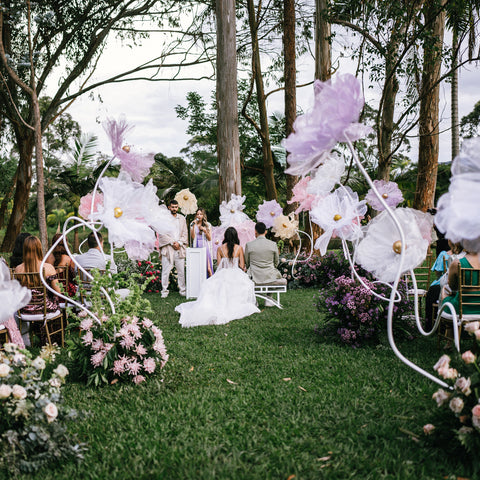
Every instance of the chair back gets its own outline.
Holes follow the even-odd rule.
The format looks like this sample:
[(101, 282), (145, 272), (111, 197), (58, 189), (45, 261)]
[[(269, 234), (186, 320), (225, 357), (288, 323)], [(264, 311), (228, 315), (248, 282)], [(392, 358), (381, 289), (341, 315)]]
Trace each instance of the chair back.
[(68, 295), (69, 273), (69, 267), (70, 266), (67, 265), (63, 266), (59, 266), (55, 267), (58, 277), (58, 281), (61, 286), (62, 292), (66, 295)]
[[(83, 272), (79, 270), (78, 272), (79, 280), (79, 285), (80, 299), (81, 303), (85, 305), (88, 301), (88, 297), (90, 296), (92, 288), (92, 280), (86, 276)], [(86, 272), (92, 275), (92, 270), (98, 270), (101, 276), (106, 275), (106, 270), (103, 270), (84, 268)]]
[(459, 311), (460, 319), (465, 314), (480, 314), (480, 269), (464, 268), (459, 264), (458, 276), (459, 280)]
[(421, 289), (428, 290), (431, 282), (431, 269), (433, 262), (433, 255), (430, 249), (429, 249), (426, 257), (422, 265), (416, 268), (414, 271), (417, 283), (417, 287)]
[(47, 290), (45, 286), (41, 281), (38, 273), (15, 273), (14, 278), (19, 281), (21, 285), (26, 286), (30, 290), (32, 294), (31, 299), (28, 305), (35, 306), (35, 310), (42, 311), (45, 317), (47, 313)]

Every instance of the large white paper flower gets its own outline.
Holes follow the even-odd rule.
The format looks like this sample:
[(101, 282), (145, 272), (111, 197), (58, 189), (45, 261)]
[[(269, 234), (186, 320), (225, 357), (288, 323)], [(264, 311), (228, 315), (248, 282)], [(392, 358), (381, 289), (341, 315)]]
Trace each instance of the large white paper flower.
[(310, 213), (312, 221), (322, 228), (324, 232), (317, 240), (314, 248), (320, 250), (321, 255), (325, 254), (330, 240), (332, 236), (337, 236), (346, 240), (355, 240), (361, 237), (362, 233), (358, 219), (366, 213), (367, 208), (364, 201), (359, 201), (357, 193), (352, 191), (349, 187), (342, 187), (323, 198), (318, 199), (314, 204)]
[(141, 260), (147, 258), (149, 253), (154, 250), (156, 238), (151, 226), (159, 233), (173, 233), (173, 221), (166, 207), (158, 205), (158, 198), (156, 194), (156, 189), (151, 180), (146, 186), (132, 181), (126, 173), (120, 173), (119, 178), (107, 177), (102, 178), (99, 185), (104, 197), (104, 203), (94, 215), (95, 219), (101, 221), (109, 231), (109, 240), (117, 247), (125, 247), (130, 259)]
[(382, 212), (369, 223), (365, 236), (360, 242), (356, 251), (356, 260), (362, 267), (371, 272), (380, 280), (384, 282), (393, 282), (395, 278), (401, 258), (400, 254), (403, 248), (405, 252), (402, 273), (415, 268), (423, 262), (426, 256), (429, 243), (422, 235), (415, 215), (411, 209), (397, 208), (394, 213), (402, 228), (406, 241), (406, 246), (402, 246), (400, 234), (392, 218), (387, 211)]
[(26, 305), (31, 300), (31, 293), (29, 289), (21, 286), (21, 284), (16, 280), (11, 280), (10, 275), (10, 271), (7, 265), (0, 259), (0, 323), (6, 321), (13, 316), (16, 311)]
[(336, 184), (340, 183), (340, 180), (345, 171), (345, 162), (336, 152), (328, 155), (323, 164), (318, 167), (307, 187), (307, 193), (324, 196), (334, 188)]
[(219, 207), (220, 213), (220, 219), (222, 226), (232, 226), (236, 224), (240, 224), (246, 220), (250, 220), (248, 216), (243, 211), (245, 207), (244, 204), (246, 197), (247, 196), (243, 196), (232, 194), (229, 202), (223, 201)]
[(275, 218), (272, 230), (276, 236), (282, 239), (289, 239), (296, 235), (298, 228), (299, 223), (297, 219), (296, 221), (292, 212), (289, 216), (281, 215)]
[(178, 203), (179, 207), (184, 215), (188, 215), (195, 214), (198, 208), (197, 204), (197, 200), (194, 194), (187, 188), (180, 191), (176, 194), (175, 199)]
[(257, 211), (256, 218), (258, 222), (263, 222), (267, 228), (271, 228), (274, 224), (274, 220), (279, 216), (283, 214), (283, 210), (279, 203), (275, 200), (265, 201), (259, 206)]
[(480, 216), (477, 209), (480, 204), (480, 136), (472, 139), (464, 141), (460, 154), (454, 161), (452, 165), (452, 175), (448, 192), (439, 199), (435, 219), (435, 223), (440, 231), (445, 233), (445, 237), (455, 242), (461, 242), (469, 251), (480, 252)]

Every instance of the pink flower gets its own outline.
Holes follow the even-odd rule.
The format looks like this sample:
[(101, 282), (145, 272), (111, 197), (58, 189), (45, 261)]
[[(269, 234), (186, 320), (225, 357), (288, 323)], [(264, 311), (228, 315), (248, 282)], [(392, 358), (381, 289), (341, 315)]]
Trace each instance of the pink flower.
[(464, 404), (463, 400), (459, 397), (455, 397), (450, 401), (449, 406), (452, 411), (457, 414), (461, 412), (463, 410)]
[(144, 356), (147, 352), (147, 351), (143, 345), (141, 344), (140, 344), (135, 347), (136, 354), (140, 356)]
[(95, 195), (95, 199), (93, 207), (93, 212), (92, 211), (92, 200), (94, 194), (90, 193), (82, 197), (81, 196), (79, 209), (78, 211), (80, 216), (87, 220), (88, 220), (91, 213), (96, 213), (99, 211), (99, 206), (103, 206), (103, 197), (102, 193), (97, 192)]
[(142, 322), (142, 324), (145, 328), (149, 328), (152, 327), (153, 323), (150, 319), (146, 318), (144, 318)]
[[(386, 182), (383, 180), (374, 180), (373, 182), (375, 187), (385, 202), (389, 207), (394, 208), (401, 202), (403, 201), (403, 196), (396, 182)], [(385, 208), (377, 196), (371, 188), (366, 195), (365, 199), (370, 206), (377, 211), (381, 211), (385, 210)]]
[(295, 211), (295, 215), (303, 211), (308, 211), (312, 208), (312, 204), (316, 197), (306, 191), (311, 178), (310, 176), (306, 176), (297, 182), (292, 191), (293, 195), (292, 199), (287, 201), (288, 204), (295, 203), (299, 203), (299, 207)]
[(93, 340), (93, 333), (90, 331), (88, 331), (82, 338), (82, 343), (85, 345), (91, 345)]
[(126, 368), (131, 375), (137, 375), (140, 371), (142, 367), (142, 364), (140, 363), (135, 359), (133, 361), (129, 362), (126, 366)]
[(143, 365), (144, 368), (147, 373), (153, 373), (156, 367), (156, 363), (154, 359), (150, 357), (144, 360)]
[(478, 331), (477, 329), (474, 333), (474, 335), (477, 341), (480, 341), (480, 328)]
[(113, 372), (117, 375), (118, 375), (122, 374), (125, 370), (125, 362), (124, 362), (120, 360), (115, 360), (114, 363)]
[(96, 353), (91, 357), (91, 363), (92, 363), (94, 367), (99, 367), (102, 363), (105, 357), (105, 352), (101, 351), (100, 351)]
[(454, 379), (458, 376), (458, 372), (455, 368), (450, 368), (442, 367), (437, 370), (438, 374), (445, 379)]
[(477, 404), (472, 410), (472, 416), (476, 417), (480, 419), (480, 404)]
[(109, 317), (105, 315), (102, 315), (100, 319), (103, 323), (108, 321), (109, 319)]
[(440, 407), (450, 398), (450, 394), (445, 391), (446, 390), (440, 389), (438, 391), (434, 393), (432, 397), (436, 402), (438, 407)]
[(145, 381), (147, 379), (144, 376), (140, 375), (136, 375), (132, 380), (135, 384), (139, 384)]
[(449, 365), (451, 360), (449, 356), (445, 354), (440, 357), (440, 358), (434, 366), (433, 369), (436, 371), (441, 368), (449, 368)]
[(257, 211), (256, 218), (258, 222), (263, 222), (267, 228), (272, 228), (275, 218), (283, 214), (283, 210), (276, 200), (267, 201), (263, 200), (265, 201), (259, 206)]
[(101, 350), (105, 347), (104, 346), (103, 340), (99, 339), (97, 339), (92, 342), (92, 349), (95, 351)]
[(471, 364), (475, 362), (476, 361), (476, 357), (471, 351), (467, 351), (463, 353), (462, 356), (463, 361), (467, 364)]
[(136, 324), (131, 324), (127, 326), (127, 329), (132, 336), (136, 339), (140, 338), (142, 335), (139, 326)]
[(464, 329), (469, 333), (474, 333), (475, 331), (480, 329), (480, 322), (476, 321), (472, 322), (470, 322), (465, 324)]
[(457, 379), (455, 383), (455, 387), (465, 395), (468, 396), (471, 394), (471, 388), (470, 390), (471, 382), (470, 378), (466, 379), (465, 377), (461, 377)]
[(105, 352), (106, 352), (110, 351), (111, 347), (112, 349), (114, 345), (113, 343), (107, 343), (106, 345), (105, 343), (103, 348)]
[(93, 321), (92, 318), (88, 317), (90, 318), (86, 318), (80, 322), (80, 329), (85, 331), (90, 330), (93, 325)]
[(120, 341), (120, 345), (125, 348), (127, 349), (131, 349), (135, 344), (134, 338), (129, 335), (127, 335)]
[(86, 310), (83, 310), (77, 314), (78, 317), (83, 318), (87, 317), (87, 315), (88, 315)]
[(430, 435), (433, 431), (435, 428), (435, 426), (431, 424), (427, 424), (423, 426), (423, 431), (425, 435)]

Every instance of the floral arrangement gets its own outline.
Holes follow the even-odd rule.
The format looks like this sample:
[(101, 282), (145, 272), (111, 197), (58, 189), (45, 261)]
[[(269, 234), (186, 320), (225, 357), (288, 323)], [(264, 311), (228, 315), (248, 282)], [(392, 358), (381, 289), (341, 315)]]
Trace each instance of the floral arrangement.
[[(292, 289), (313, 287), (319, 285), (321, 276), (321, 266), (323, 259), (316, 256), (310, 258), (303, 254), (299, 255), (294, 265), (293, 255), (287, 255), (281, 258), (277, 268), (282, 275), (282, 277), (287, 279), (288, 283), (288, 289)], [(292, 266), (293, 268), (293, 276), (292, 273)]]
[(451, 357), (445, 354), (441, 356), (433, 368), (449, 385), (450, 389), (439, 388), (432, 396), (438, 409), (434, 414), (435, 422), (423, 426), (424, 433), (428, 436), (428, 440), (440, 442), (445, 438), (457, 443), (469, 457), (469, 461), (480, 467), (480, 463), (477, 454), (480, 447), (480, 366), (477, 355), (471, 351), (478, 351), (478, 344), (480, 340), (480, 323), (476, 321), (466, 325), (465, 330), (475, 338), (475, 348), (465, 351), (461, 354), (457, 352)]
[(110, 279), (106, 276), (100, 278), (96, 273), (94, 280), (95, 289), (92, 289), (92, 305), (100, 322), (96, 322), (84, 311), (72, 316), (69, 327), (79, 331), (79, 335), (72, 335), (67, 342), (71, 363), (70, 368), (74, 376), (86, 381), (88, 385), (98, 386), (119, 381), (130, 381), (136, 384), (142, 383), (156, 371), (162, 369), (168, 360), (168, 356), (163, 338), (162, 332), (148, 317), (153, 313), (149, 301), (141, 297), (146, 285), (140, 286), (133, 279), (129, 285), (130, 293), (126, 299), (117, 303), (115, 313), (107, 312), (99, 307), (100, 286), (107, 287)]
[[(354, 347), (359, 347), (365, 343), (379, 340), (379, 335), (382, 331), (386, 331), (386, 323), (387, 315), (384, 301), (375, 296), (373, 292), (383, 295), (388, 295), (388, 287), (382, 284), (377, 284), (362, 276), (365, 286), (360, 284), (357, 280), (345, 274), (333, 279), (333, 284), (320, 290), (317, 305), (318, 310), (328, 314), (323, 330), (317, 327), (317, 332), (323, 334), (332, 327), (342, 342)], [(398, 333), (402, 333), (408, 338), (412, 338), (416, 327), (408, 315), (412, 310), (412, 301), (407, 299), (405, 282), (401, 282), (399, 286), (399, 292), (401, 296), (401, 301), (394, 304), (394, 325)]]
[(175, 199), (178, 203), (179, 207), (184, 215), (190, 215), (195, 214), (198, 208), (197, 204), (197, 200), (194, 194), (187, 188), (180, 191), (175, 195)]
[(15, 474), (33, 472), (47, 464), (61, 460), (81, 459), (85, 447), (75, 442), (67, 432), (66, 424), (77, 417), (77, 412), (64, 408), (61, 388), (69, 372), (65, 366), (60, 364), (53, 370), (46, 368), (54, 359), (58, 351), (55, 347), (44, 347), (36, 358), (32, 358), (31, 353), (10, 343), (5, 345), (5, 351), (0, 353), (0, 468)]

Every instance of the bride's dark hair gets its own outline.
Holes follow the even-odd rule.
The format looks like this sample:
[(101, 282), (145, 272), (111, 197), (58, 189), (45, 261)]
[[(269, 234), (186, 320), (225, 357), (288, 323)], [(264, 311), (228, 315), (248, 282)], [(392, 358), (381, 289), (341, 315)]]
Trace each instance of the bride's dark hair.
[(228, 258), (233, 258), (234, 249), (235, 245), (239, 245), (240, 244), (237, 231), (234, 227), (228, 227), (224, 235), (224, 239), (222, 243), (223, 244), (227, 244)]

